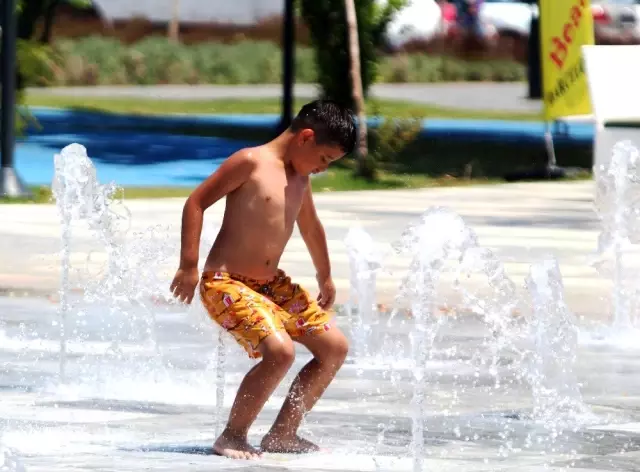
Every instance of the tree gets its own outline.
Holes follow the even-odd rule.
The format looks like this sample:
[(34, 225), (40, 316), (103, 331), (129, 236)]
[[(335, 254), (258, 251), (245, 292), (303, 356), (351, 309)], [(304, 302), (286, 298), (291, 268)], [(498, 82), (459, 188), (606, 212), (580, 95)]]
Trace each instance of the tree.
[[(16, 78), (17, 100), (20, 104), (24, 103), (24, 90), (29, 77), (35, 76), (41, 68), (42, 64), (50, 58), (50, 50), (47, 45), (41, 43), (49, 41), (51, 28), (56, 7), (62, 0), (18, 0), (16, 5), (17, 23), (17, 48), (16, 53), (17, 57)], [(16, 125), (18, 133), (21, 133), (29, 121), (35, 121), (27, 110), (23, 108), (17, 110)], [(43, 34), (38, 40), (34, 39), (37, 23), (44, 17), (45, 21), (45, 28)], [(81, 5), (91, 5), (87, 0), (66, 0), (70, 3)]]
[(57, 9), (61, 2), (61, 0), (51, 0), (47, 6), (45, 11), (44, 18), (44, 24), (42, 33), (40, 38), (40, 42), (49, 44), (51, 42), (53, 26), (55, 18), (55, 14)]
[(368, 145), (367, 144), (367, 124), (360, 63), (360, 52), (358, 30), (358, 21), (354, 0), (344, 0), (345, 12), (349, 42), (349, 51), (350, 71), (352, 91), (351, 95), (356, 111), (358, 119), (358, 139), (356, 147), (356, 153), (358, 160), (358, 174), (366, 177), (373, 178), (373, 169), (367, 166)]
[[(348, 31), (344, 0), (300, 0), (301, 15), (309, 30), (311, 40), (314, 50), (319, 73), (318, 82), (322, 90), (322, 95), (353, 107), (354, 103), (349, 78), (351, 66)], [(362, 94), (366, 98), (370, 85), (374, 82), (377, 75), (378, 51), (384, 44), (384, 31), (395, 13), (404, 5), (405, 0), (390, 0), (383, 6), (375, 0), (353, 0), (357, 21), (357, 29), (359, 48), (360, 73), (362, 84)]]
[(168, 24), (167, 33), (168, 38), (172, 41), (177, 42), (179, 41), (180, 12), (180, 0), (172, 0), (172, 13), (171, 18)]

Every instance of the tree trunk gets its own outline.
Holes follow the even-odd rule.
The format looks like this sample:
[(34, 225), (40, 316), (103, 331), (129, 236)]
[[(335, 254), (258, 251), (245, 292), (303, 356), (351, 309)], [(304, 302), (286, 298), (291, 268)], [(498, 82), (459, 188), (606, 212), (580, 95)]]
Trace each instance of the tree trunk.
[(18, 24), (17, 37), (20, 39), (31, 40), (34, 34), (36, 25), (39, 19), (45, 14), (48, 4), (48, 0), (30, 0), (22, 2), (22, 8), (17, 19)]
[(180, 16), (179, 12), (180, 0), (172, 0), (173, 5), (172, 12), (172, 16), (168, 26), (167, 34), (169, 39), (172, 41), (177, 42), (179, 41), (179, 34)]
[(367, 130), (366, 116), (361, 75), (360, 53), (357, 18), (354, 0), (345, 0), (345, 9), (349, 42), (350, 73), (352, 85), (352, 95), (358, 120), (358, 133), (356, 149), (356, 154), (358, 161), (358, 174), (369, 178), (373, 178), (373, 170), (369, 165), (368, 161)]
[(49, 4), (45, 12), (44, 27), (41, 35), (40, 42), (45, 44), (49, 44), (51, 42), (53, 25), (55, 20), (55, 16), (56, 10), (60, 3), (60, 0), (52, 0)]

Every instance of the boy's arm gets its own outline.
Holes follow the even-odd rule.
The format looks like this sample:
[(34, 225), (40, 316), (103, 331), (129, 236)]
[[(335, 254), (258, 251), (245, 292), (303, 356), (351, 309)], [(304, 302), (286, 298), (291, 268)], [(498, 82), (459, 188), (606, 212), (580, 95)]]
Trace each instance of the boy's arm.
[(171, 291), (179, 298), (189, 303), (193, 296), (193, 292), (197, 283), (197, 268), (198, 264), (200, 239), (203, 223), (203, 215), (205, 210), (222, 198), (242, 185), (248, 178), (255, 168), (255, 162), (247, 150), (241, 150), (226, 159), (214, 173), (198, 186), (188, 198), (185, 203), (182, 214), (181, 246), (179, 270), (171, 286)]
[(317, 279), (320, 286), (321, 305), (325, 308), (330, 307), (333, 303), (335, 296), (335, 288), (331, 279), (331, 268), (326, 237), (323, 226), (318, 217), (312, 197), (311, 185), (309, 184), (304, 195), (300, 211), (298, 215), (297, 222), (301, 235), (308, 249), (317, 273)]

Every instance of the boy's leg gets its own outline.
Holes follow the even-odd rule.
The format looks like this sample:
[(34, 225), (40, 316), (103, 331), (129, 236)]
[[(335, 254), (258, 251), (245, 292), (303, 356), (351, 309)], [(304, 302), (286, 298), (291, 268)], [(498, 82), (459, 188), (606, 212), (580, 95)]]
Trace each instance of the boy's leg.
[(263, 450), (273, 452), (310, 452), (319, 449), (316, 445), (297, 436), (297, 431), (305, 414), (310, 411), (329, 385), (342, 365), (347, 355), (348, 349), (348, 343), (343, 333), (338, 329), (334, 327), (328, 331), (316, 334), (294, 338), (298, 342), (308, 348), (315, 357), (304, 366), (295, 379), (274, 424), (269, 432), (264, 438), (261, 445)]
[(278, 416), (270, 431), (261, 442), (263, 450), (275, 452), (306, 452), (319, 449), (315, 445), (297, 436), (297, 430), (304, 416), (316, 403), (333, 379), (345, 360), (348, 350), (348, 342), (342, 332), (332, 325), (330, 317), (304, 289), (294, 282), (281, 270), (279, 278), (268, 289), (268, 296), (291, 316), (283, 323), (292, 339), (308, 348), (314, 357), (300, 372), (295, 379)]
[(244, 378), (240, 385), (230, 412), (228, 423), (225, 429), (214, 444), (214, 451), (228, 457), (240, 459), (252, 459), (258, 456), (259, 452), (248, 444), (247, 437), (249, 429), (262, 409), (268, 399), (286, 374), (294, 360), (295, 353), (292, 341), (286, 332), (280, 331), (267, 337), (259, 344), (258, 349), (262, 355), (262, 360), (251, 369)]
[(293, 362), (295, 352), (292, 341), (282, 322), (282, 317), (288, 315), (272, 302), (266, 299), (238, 280), (232, 278), (227, 274), (219, 272), (204, 273), (200, 288), (201, 299), (210, 316), (223, 328), (229, 332), (251, 357), (263, 359), (249, 371), (241, 383), (232, 407), (226, 428), (214, 444), (214, 451), (224, 456), (241, 459), (257, 458), (259, 451), (248, 444), (247, 437), (249, 429), (269, 397), (285, 375)]

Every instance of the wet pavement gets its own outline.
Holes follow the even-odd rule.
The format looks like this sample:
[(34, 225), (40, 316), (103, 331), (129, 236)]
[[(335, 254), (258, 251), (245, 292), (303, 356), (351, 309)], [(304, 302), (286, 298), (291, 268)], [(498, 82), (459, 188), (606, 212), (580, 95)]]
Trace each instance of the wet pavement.
[[(252, 362), (225, 336), (224, 408), (217, 409), (217, 332), (197, 305), (187, 311), (167, 304), (156, 304), (152, 317), (140, 307), (121, 305), (114, 312), (101, 303), (85, 304), (74, 298), (66, 326), (69, 333), (64, 379), (60, 379), (58, 304), (42, 299), (0, 299), (0, 421), (3, 447), (8, 447), (27, 471), (239, 470), (378, 471), (413, 470), (412, 419), (417, 408), (412, 402), (415, 387), (409, 338), (413, 320), (401, 313), (390, 320), (387, 313), (373, 320), (374, 329), (367, 341), (369, 355), (351, 356), (328, 391), (305, 420), (301, 433), (328, 451), (300, 456), (270, 454), (255, 462), (234, 461), (210, 454), (218, 417), (225, 418), (239, 382)], [(478, 316), (443, 314), (438, 334), (424, 373), (424, 470), (451, 471), (640, 470), (640, 365), (636, 333), (598, 338), (594, 327), (582, 326), (575, 367), (558, 383), (540, 388), (527, 365), (536, 346), (533, 338), (511, 336), (499, 351), (486, 324)], [(294, 374), (310, 357), (304, 349), (298, 347), (295, 366), (265, 408), (251, 432), (250, 441), (257, 445), (279, 409)], [(576, 376), (578, 392), (570, 408), (562, 408), (554, 394), (572, 386), (571, 374)], [(524, 317), (515, 317), (509, 322), (516, 334), (525, 324)], [(351, 336), (346, 313), (338, 313), (338, 323)]]

